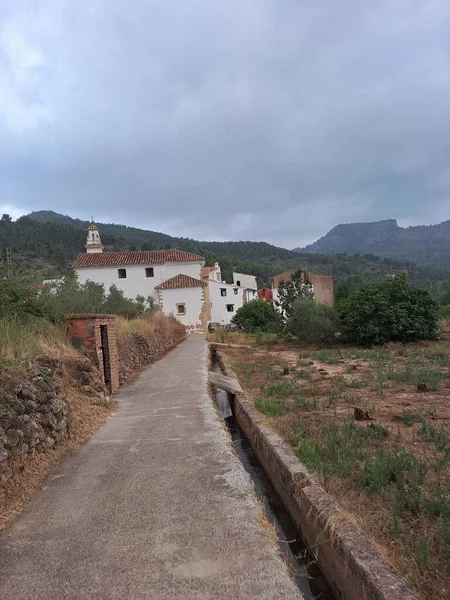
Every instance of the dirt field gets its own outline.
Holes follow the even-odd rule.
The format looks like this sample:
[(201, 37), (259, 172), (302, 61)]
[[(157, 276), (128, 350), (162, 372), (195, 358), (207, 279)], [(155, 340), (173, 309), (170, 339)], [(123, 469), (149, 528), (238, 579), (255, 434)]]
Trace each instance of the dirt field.
[(248, 348), (224, 347), (248, 397), (253, 399), (256, 408), (270, 419), (273, 427), (295, 448), (296, 452), (326, 488), (379, 546), (381, 552), (426, 600), (450, 599), (450, 347), (447, 330), (444, 335), (441, 342), (403, 345), (395, 344), (375, 349), (343, 348), (298, 348), (277, 346)]

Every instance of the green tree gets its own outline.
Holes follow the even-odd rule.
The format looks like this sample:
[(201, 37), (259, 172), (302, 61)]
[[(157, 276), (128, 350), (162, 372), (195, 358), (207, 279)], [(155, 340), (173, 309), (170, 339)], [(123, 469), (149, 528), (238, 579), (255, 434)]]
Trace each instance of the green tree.
[(339, 328), (339, 317), (337, 312), (333, 307), (323, 303), (318, 303), (312, 299), (297, 298), (294, 303), (292, 314), (287, 324), (287, 330), (294, 335), (300, 340), (307, 343), (330, 343), (334, 341)]
[(267, 332), (276, 332), (280, 330), (281, 326), (281, 318), (279, 313), (271, 304), (261, 300), (253, 300), (246, 303), (238, 309), (232, 320), (232, 322), (243, 327), (245, 331), (252, 333), (260, 331)]
[(362, 345), (382, 344), (391, 341), (400, 341), (405, 342), (436, 338), (439, 324), (438, 305), (428, 291), (409, 285), (405, 273), (388, 280), (380, 282), (364, 284), (338, 305), (344, 338)]
[(277, 306), (280, 308), (283, 320), (286, 322), (292, 317), (294, 303), (298, 298), (309, 299), (313, 298), (313, 293), (307, 272), (299, 269), (292, 273), (290, 281), (286, 282), (281, 280), (278, 286), (278, 299), (276, 302)]

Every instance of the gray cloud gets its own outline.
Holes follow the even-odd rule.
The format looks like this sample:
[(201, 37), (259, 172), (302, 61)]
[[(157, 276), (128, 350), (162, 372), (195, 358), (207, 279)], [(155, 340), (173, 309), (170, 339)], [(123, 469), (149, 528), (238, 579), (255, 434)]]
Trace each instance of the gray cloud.
[(0, 8), (0, 205), (15, 213), (46, 207), (79, 217), (118, 222), (205, 239), (261, 239), (288, 247), (311, 242), (337, 223), (395, 217), (403, 224), (430, 223), (450, 218), (450, 5), (444, 0), (382, 0), (375, 2), (319, 0), (229, 0), (219, 3), (202, 0), (62, 1), (38, 0), (26, 9), (19, 3)]

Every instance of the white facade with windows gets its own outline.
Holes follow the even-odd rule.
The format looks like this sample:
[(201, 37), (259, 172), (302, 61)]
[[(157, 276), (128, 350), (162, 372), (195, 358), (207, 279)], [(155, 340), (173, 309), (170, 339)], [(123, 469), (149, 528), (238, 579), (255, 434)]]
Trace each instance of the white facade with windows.
[(211, 314), (211, 321), (220, 323), (222, 325), (226, 325), (230, 323), (237, 310), (244, 304), (244, 293), (243, 289), (231, 284), (209, 280), (209, 295)]
[(93, 223), (89, 226), (85, 253), (79, 254), (73, 265), (81, 284), (91, 281), (104, 285), (106, 292), (114, 285), (123, 292), (127, 298), (134, 299), (138, 296), (155, 298), (165, 315), (174, 315), (189, 329), (197, 330), (206, 327), (207, 321), (219, 322), (223, 325), (229, 324), (236, 312), (244, 303), (257, 297), (256, 277), (249, 275), (233, 272), (234, 284), (229, 284), (221, 281), (222, 276), (219, 262), (212, 267), (204, 267), (205, 259), (198, 255), (178, 250), (134, 251), (122, 252), (104, 252), (97, 226)]
[(127, 298), (135, 299), (137, 295), (141, 295), (145, 297), (152, 296), (157, 300), (158, 296), (155, 290), (155, 286), (181, 273), (195, 278), (200, 279), (200, 272), (203, 265), (204, 261), (192, 262), (179, 262), (160, 264), (145, 264), (135, 265), (75, 268), (80, 283), (83, 284), (90, 280), (104, 285), (107, 292), (111, 285), (115, 285), (122, 290)]

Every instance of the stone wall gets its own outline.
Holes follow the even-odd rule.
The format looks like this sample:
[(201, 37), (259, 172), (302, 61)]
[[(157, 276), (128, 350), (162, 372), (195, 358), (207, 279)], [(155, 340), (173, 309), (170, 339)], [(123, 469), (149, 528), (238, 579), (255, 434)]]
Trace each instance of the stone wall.
[(45, 358), (38, 362), (25, 373), (20, 375), (20, 382), (12, 375), (0, 372), (0, 465), (9, 458), (19, 455), (32, 454), (52, 447), (56, 443), (70, 436), (72, 410), (64, 389), (70, 386), (89, 398), (92, 404), (105, 404), (110, 400), (98, 371), (87, 358), (77, 354), (64, 359)]
[(156, 328), (152, 333), (145, 333), (135, 332), (118, 337), (119, 375), (119, 379), (120, 385), (127, 383), (135, 374), (142, 370), (148, 365), (159, 359), (169, 351), (174, 348), (181, 342), (186, 339), (186, 329), (175, 318), (165, 317), (167, 323), (170, 319), (170, 327)]

